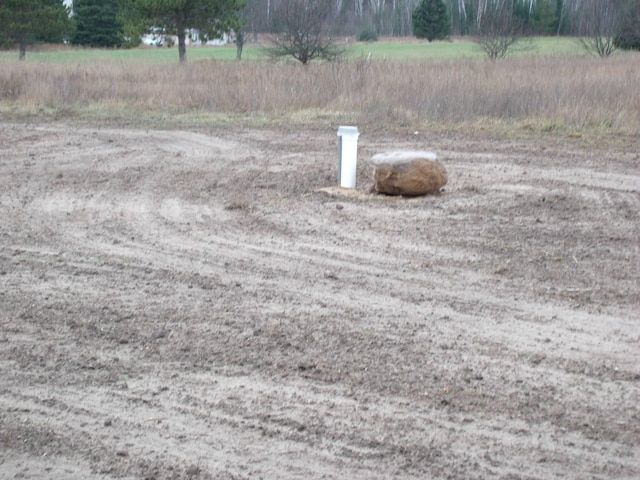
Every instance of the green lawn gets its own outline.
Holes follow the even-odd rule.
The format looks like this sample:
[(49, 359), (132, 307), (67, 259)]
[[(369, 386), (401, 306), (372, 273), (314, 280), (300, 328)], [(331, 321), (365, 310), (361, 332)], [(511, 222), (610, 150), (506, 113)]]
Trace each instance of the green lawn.
[[(412, 39), (405, 42), (394, 41), (390, 42), (357, 43), (349, 48), (349, 52), (352, 57), (367, 57), (370, 53), (372, 59), (384, 60), (389, 59), (424, 60), (432, 59), (437, 60), (451, 60), (473, 58), (483, 58), (485, 55), (476, 43), (469, 39), (430, 43), (426, 41), (420, 42)], [(539, 37), (531, 39), (523, 40), (512, 49), (511, 55), (582, 55), (584, 51), (575, 38), (559, 37)]]
[[(70, 63), (74, 64), (104, 62), (126, 62), (156, 64), (178, 63), (178, 52), (177, 48), (142, 47), (133, 49), (67, 49), (40, 51), (27, 49), (26, 61), (37, 63)], [(206, 59), (235, 59), (236, 55), (235, 45), (219, 47), (197, 47), (187, 48), (187, 61), (196, 61)], [(17, 50), (0, 52), (0, 62), (15, 61), (18, 57)], [(260, 52), (257, 48), (247, 47), (243, 53), (243, 59), (258, 58)]]
[[(344, 42), (349, 58), (357, 59), (370, 56), (371, 60), (452, 60), (474, 58), (483, 58), (484, 54), (474, 42), (468, 39), (451, 41), (430, 43), (407, 39), (406, 41), (398, 40), (367, 43), (353, 42)], [(124, 62), (164, 64), (178, 62), (177, 48), (160, 48), (147, 47), (128, 50), (82, 49), (68, 49), (40, 51), (27, 49), (26, 61), (41, 63), (70, 63), (75, 64), (101, 62)], [(513, 50), (512, 55), (581, 55), (585, 52), (574, 38), (556, 37), (540, 37), (523, 42)], [(232, 60), (236, 58), (236, 50), (234, 45), (219, 47), (187, 47), (187, 61), (195, 61), (207, 59)], [(261, 48), (249, 44), (244, 48), (243, 59), (249, 60), (265, 57), (264, 52)], [(17, 50), (0, 52), (0, 63), (17, 60)]]

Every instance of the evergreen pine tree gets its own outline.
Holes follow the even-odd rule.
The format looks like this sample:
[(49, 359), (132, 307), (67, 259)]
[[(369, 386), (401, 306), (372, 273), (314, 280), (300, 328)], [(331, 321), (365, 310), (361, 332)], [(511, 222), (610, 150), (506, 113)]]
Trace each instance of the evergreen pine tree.
[(76, 28), (70, 39), (71, 44), (93, 47), (119, 47), (122, 43), (120, 32), (122, 28), (117, 16), (118, 10), (118, 6), (116, 2), (112, 0), (74, 0), (74, 4), (73, 9)]
[(434, 40), (447, 38), (451, 32), (451, 26), (449, 17), (446, 6), (442, 0), (421, 0), (420, 4), (415, 9), (412, 16), (414, 36), (418, 38), (425, 38), (430, 42)]
[(540, 2), (536, 4), (535, 10), (531, 18), (531, 25), (535, 34), (542, 35), (552, 35), (556, 33), (559, 19), (550, 2)]
[(0, 0), (0, 35), (2, 43), (19, 45), (19, 60), (25, 60), (27, 44), (36, 41), (60, 42), (68, 31), (69, 23), (68, 12), (61, 0)]

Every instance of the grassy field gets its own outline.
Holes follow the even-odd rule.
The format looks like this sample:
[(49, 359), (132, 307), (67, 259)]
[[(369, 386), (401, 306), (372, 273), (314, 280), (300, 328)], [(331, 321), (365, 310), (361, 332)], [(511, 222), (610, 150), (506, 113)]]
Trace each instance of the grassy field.
[(509, 58), (490, 63), (470, 42), (433, 43), (388, 41), (350, 46), (351, 60), (334, 63), (315, 63), (305, 67), (294, 62), (275, 63), (259, 59), (262, 50), (249, 46), (244, 50), (247, 61), (235, 62), (235, 47), (189, 48), (187, 65), (178, 65), (176, 49), (154, 48), (127, 50), (64, 50), (28, 52), (26, 62), (17, 62), (15, 51), (0, 54), (0, 113), (4, 118), (45, 117), (159, 126), (240, 125), (302, 125), (322, 128), (351, 123), (406, 129), (490, 129), (503, 132), (562, 131), (582, 136), (588, 132), (640, 133), (640, 54), (620, 52), (607, 60), (585, 55), (573, 39), (538, 39)]
[[(383, 41), (371, 43), (363, 43), (359, 42), (349, 48), (349, 53), (352, 57), (367, 56), (370, 52), (373, 59), (410, 60), (421, 60), (425, 59), (442, 60), (474, 59), (483, 58), (485, 55), (473, 41), (468, 39), (457, 39), (450, 42), (437, 42), (429, 43), (425, 41), (410, 40), (406, 41)], [(525, 39), (515, 46), (510, 55), (517, 57), (525, 55), (585, 55), (584, 49), (574, 38), (558, 37), (538, 37), (540, 38)]]
[[(473, 41), (466, 39), (447, 42), (429, 42), (410, 39), (382, 40), (377, 42), (363, 43), (344, 38), (344, 44), (348, 57), (354, 59), (371, 56), (374, 60), (452, 60), (482, 58), (484, 55)], [(177, 48), (144, 47), (127, 50), (86, 49), (72, 48), (35, 48), (27, 51), (26, 61), (34, 63), (67, 63), (82, 64), (106, 61), (160, 64), (178, 62)], [(542, 37), (523, 41), (515, 47), (512, 56), (535, 55), (585, 55), (584, 50), (575, 39), (563, 37)], [(208, 59), (223, 60), (236, 60), (236, 45), (205, 47), (199, 46), (186, 48), (189, 62)], [(263, 47), (250, 43), (244, 48), (242, 58), (248, 60), (264, 58), (265, 54)], [(0, 63), (12, 62), (17, 59), (17, 50), (0, 52)]]

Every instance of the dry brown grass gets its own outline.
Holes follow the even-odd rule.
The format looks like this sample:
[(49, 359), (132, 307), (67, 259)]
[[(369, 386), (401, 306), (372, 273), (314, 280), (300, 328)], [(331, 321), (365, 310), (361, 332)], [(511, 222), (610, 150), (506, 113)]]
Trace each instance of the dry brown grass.
[(620, 55), (605, 60), (579, 57), (528, 57), (492, 62), (481, 60), (441, 62), (368, 62), (364, 60), (306, 66), (260, 62), (203, 61), (184, 65), (139, 65), (127, 63), (106, 63), (75, 66), (25, 63), (5, 63), (0, 71), (0, 110), (6, 114), (32, 114), (45, 111), (92, 117), (140, 120), (154, 116), (169, 119), (173, 117), (259, 119), (269, 122), (318, 123), (336, 121), (412, 127), (427, 124), (444, 126), (494, 124), (530, 126), (534, 130), (568, 129), (573, 130), (606, 129), (635, 134), (640, 130), (640, 55)]

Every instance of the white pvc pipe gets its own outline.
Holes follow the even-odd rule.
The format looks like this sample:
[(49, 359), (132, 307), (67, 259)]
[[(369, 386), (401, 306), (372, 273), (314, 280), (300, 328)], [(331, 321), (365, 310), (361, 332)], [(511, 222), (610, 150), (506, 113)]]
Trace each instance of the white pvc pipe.
[(357, 127), (341, 126), (338, 130), (338, 179), (340, 187), (347, 188), (356, 188), (357, 164), (357, 143), (359, 134)]

